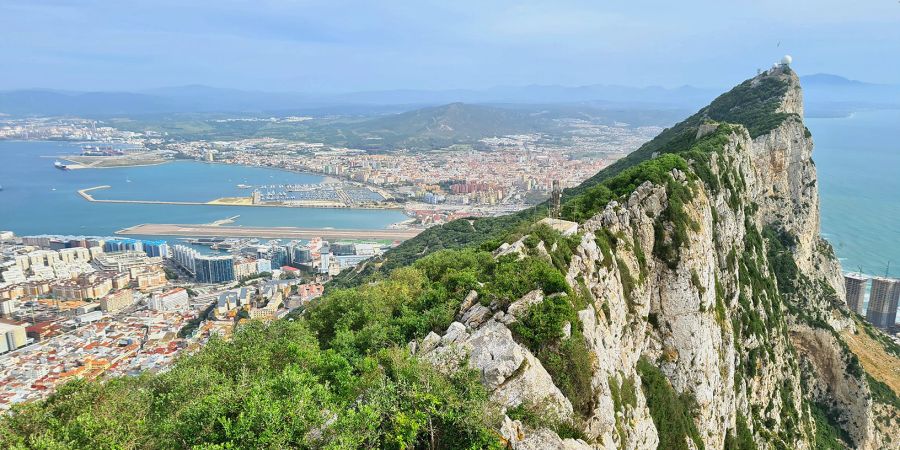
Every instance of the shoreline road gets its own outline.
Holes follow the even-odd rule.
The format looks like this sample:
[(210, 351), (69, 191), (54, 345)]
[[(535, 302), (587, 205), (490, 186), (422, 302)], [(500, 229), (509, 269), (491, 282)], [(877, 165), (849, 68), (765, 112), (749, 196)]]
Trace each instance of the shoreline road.
[(367, 239), (390, 240), (405, 240), (417, 236), (422, 230), (418, 229), (362, 229), (358, 230), (350, 229), (277, 227), (240, 227), (194, 224), (140, 224), (115, 232), (120, 235), (204, 237), (224, 237), (277, 238), (308, 239), (320, 237), (327, 239)]

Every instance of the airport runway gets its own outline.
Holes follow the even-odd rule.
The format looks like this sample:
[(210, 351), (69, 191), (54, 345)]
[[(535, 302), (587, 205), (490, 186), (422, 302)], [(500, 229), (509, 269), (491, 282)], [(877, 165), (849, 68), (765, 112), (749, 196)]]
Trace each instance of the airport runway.
[(193, 224), (141, 224), (117, 231), (116, 234), (123, 235), (205, 237), (244, 237), (259, 238), (308, 239), (319, 237), (326, 239), (364, 239), (387, 240), (406, 240), (419, 234), (423, 230), (417, 229), (389, 229), (363, 230), (320, 228), (270, 227), (239, 227)]

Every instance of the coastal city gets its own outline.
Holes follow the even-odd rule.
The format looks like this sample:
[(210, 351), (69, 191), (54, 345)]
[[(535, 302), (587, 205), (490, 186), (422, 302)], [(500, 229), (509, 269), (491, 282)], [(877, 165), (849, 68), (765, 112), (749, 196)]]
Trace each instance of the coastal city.
[[(245, 196), (208, 199), (205, 203), (215, 205), (348, 208), (395, 208), (404, 210), (413, 221), (406, 225), (427, 227), (462, 217), (489, 216), (511, 212), (547, 200), (555, 180), (563, 188), (572, 187), (635, 149), (663, 129), (657, 126), (602, 125), (582, 121), (573, 124), (570, 139), (564, 143), (546, 140), (541, 134), (522, 134), (480, 139), (478, 150), (467, 145), (427, 151), (401, 149), (387, 153), (371, 153), (361, 150), (274, 138), (259, 138), (224, 140), (176, 140), (152, 131), (137, 132), (127, 131), (81, 119), (0, 119), (0, 139), (21, 139), (84, 142), (103, 142), (102, 146), (87, 144), (79, 154), (65, 156), (59, 168), (74, 169), (152, 165), (179, 159), (284, 169), (295, 172), (319, 174), (327, 177), (323, 183), (312, 185), (272, 185), (264, 182), (237, 185), (246, 192)], [(88, 201), (113, 201), (96, 199), (88, 192), (105, 186), (85, 186), (82, 195)], [(290, 116), (281, 120), (299, 120)]]
[(148, 240), (62, 236), (17, 236), (7, 231), (0, 234), (0, 410), (8, 409), (12, 404), (45, 396), (67, 380), (166, 370), (180, 352), (195, 350), (211, 338), (228, 338), (236, 326), (247, 320), (273, 320), (283, 318), (323, 293), (324, 283), (337, 273), (381, 253), (395, 242), (329, 241), (318, 238), (302, 241), (208, 238), (186, 239), (172, 246), (166, 240)]

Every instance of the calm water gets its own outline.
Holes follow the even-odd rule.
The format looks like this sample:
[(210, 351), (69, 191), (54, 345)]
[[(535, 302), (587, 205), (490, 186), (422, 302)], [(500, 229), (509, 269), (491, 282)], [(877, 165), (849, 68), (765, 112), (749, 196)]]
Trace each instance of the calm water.
[(817, 162), (823, 235), (832, 243), (845, 271), (855, 271), (861, 268), (865, 273), (883, 275), (889, 260), (891, 265), (891, 275), (900, 276), (900, 110), (856, 113), (848, 118), (826, 119), (807, 119), (806, 122), (812, 133), (815, 144), (813, 158)]
[(93, 191), (94, 198), (181, 201), (208, 201), (218, 197), (248, 195), (248, 191), (237, 188), (236, 184), (254, 184), (318, 183), (321, 177), (272, 169), (182, 161), (157, 166), (61, 171), (53, 167), (54, 158), (41, 157), (80, 152), (79, 145), (68, 143), (0, 141), (0, 229), (13, 231), (20, 235), (37, 234), (110, 235), (117, 230), (140, 223), (206, 223), (232, 216), (241, 215), (233, 225), (262, 226), (328, 227), (354, 229), (384, 228), (407, 217), (401, 211), (303, 208), (278, 208), (90, 203), (77, 194), (77, 190), (100, 185), (110, 185), (110, 189)]

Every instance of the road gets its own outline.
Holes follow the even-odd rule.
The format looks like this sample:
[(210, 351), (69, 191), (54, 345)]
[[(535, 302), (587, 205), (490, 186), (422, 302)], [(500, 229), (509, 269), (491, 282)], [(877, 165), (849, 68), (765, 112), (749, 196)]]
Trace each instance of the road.
[(319, 237), (326, 239), (365, 239), (388, 240), (406, 240), (419, 234), (423, 230), (417, 229), (373, 229), (363, 230), (320, 228), (264, 227), (242, 227), (216, 226), (197, 224), (141, 224), (115, 232), (122, 235), (167, 236), (202, 237), (242, 237), (265, 238), (308, 239)]

